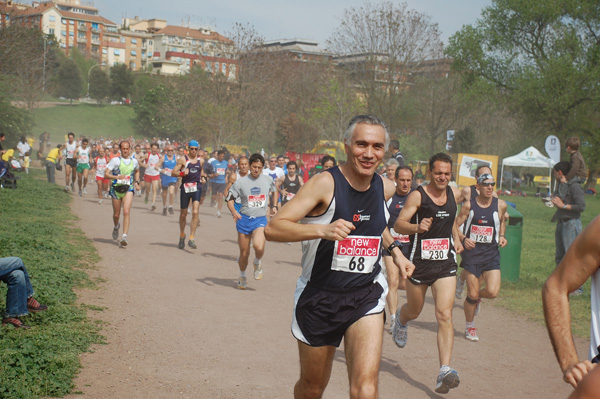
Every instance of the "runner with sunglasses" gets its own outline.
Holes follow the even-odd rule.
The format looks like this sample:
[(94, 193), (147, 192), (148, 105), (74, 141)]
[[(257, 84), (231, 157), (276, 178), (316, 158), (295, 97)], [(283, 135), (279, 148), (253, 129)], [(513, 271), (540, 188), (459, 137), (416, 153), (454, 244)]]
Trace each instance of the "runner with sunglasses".
[[(464, 248), (461, 265), (466, 273), (467, 295), (464, 304), (464, 310), (466, 322), (465, 333), (465, 339), (475, 342), (479, 340), (473, 317), (478, 313), (478, 308), (482, 298), (494, 299), (499, 291), (501, 283), (500, 260), (499, 246), (504, 247), (507, 243), (504, 233), (506, 226), (504, 216), (507, 210), (506, 202), (493, 196), (495, 183), (492, 174), (484, 173), (477, 178), (477, 190), (479, 194), (464, 203), (456, 220), (456, 225), (459, 226), (464, 223), (463, 230), (459, 232), (459, 237)], [(481, 288), (484, 281), (485, 286)]]

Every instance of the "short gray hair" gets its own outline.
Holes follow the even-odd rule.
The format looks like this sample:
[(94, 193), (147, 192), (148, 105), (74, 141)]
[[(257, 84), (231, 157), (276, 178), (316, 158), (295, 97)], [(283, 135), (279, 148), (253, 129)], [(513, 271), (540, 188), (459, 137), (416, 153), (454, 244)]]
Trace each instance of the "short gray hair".
[(348, 126), (344, 133), (344, 144), (349, 145), (351, 144), (351, 140), (355, 129), (357, 125), (362, 124), (375, 125), (380, 126), (384, 129), (385, 133), (385, 150), (387, 151), (390, 142), (390, 138), (388, 128), (386, 124), (382, 120), (377, 117), (373, 115), (358, 115), (353, 117), (350, 121)]
[(399, 166), (399, 162), (394, 158), (390, 158), (389, 160), (385, 162), (385, 165), (388, 166), (394, 166), (398, 167)]

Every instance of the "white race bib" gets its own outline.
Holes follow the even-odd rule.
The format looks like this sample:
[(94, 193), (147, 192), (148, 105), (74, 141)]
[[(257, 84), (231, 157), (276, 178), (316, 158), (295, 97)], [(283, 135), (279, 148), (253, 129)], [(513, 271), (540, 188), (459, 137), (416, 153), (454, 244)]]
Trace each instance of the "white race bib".
[(117, 179), (116, 184), (117, 185), (130, 185), (131, 178), (132, 177), (128, 176), (122, 179)]
[(171, 176), (172, 170), (173, 169), (165, 168), (162, 170), (163, 174), (164, 174), (168, 176)]
[(333, 270), (345, 272), (367, 274), (372, 272), (379, 256), (381, 241), (381, 237), (361, 236), (349, 236), (343, 240), (335, 242), (331, 269)]
[(425, 260), (447, 260), (450, 246), (449, 238), (443, 238), (439, 239), (426, 239), (421, 241), (421, 258)]
[(286, 196), (286, 198), (288, 201), (292, 199), (293, 197), (294, 199), (295, 193), (292, 193), (288, 192)]
[(493, 240), (493, 227), (489, 226), (481, 226), (471, 225), (470, 234), (470, 238), (474, 241), (478, 243), (491, 243)]
[(258, 195), (249, 195), (248, 198), (248, 207), (251, 208), (258, 208), (265, 207), (266, 205), (266, 194), (260, 194)]
[(217, 174), (220, 175), (225, 175), (226, 171), (226, 169), (224, 168), (217, 168)]
[(187, 193), (192, 193), (198, 191), (198, 187), (196, 182), (193, 182), (189, 183), (184, 183), (184, 191)]

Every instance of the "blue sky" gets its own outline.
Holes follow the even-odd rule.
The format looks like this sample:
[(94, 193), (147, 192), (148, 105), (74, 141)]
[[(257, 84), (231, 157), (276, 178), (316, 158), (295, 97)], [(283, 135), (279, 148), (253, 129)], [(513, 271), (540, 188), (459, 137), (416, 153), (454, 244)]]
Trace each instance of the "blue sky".
[[(361, 6), (365, 2), (361, 0), (306, 0), (302, 1), (280, 0), (263, 0), (255, 1), (233, 0), (212, 1), (198, 0), (96, 0), (92, 2), (99, 10), (101, 15), (120, 25), (123, 16), (131, 17), (138, 16), (144, 19), (158, 18), (166, 19), (169, 25), (186, 25), (211, 27), (221, 33), (227, 32), (235, 22), (251, 24), (267, 40), (299, 38), (314, 40), (323, 45), (338, 25), (345, 8)], [(429, 15), (433, 23), (438, 23), (444, 42), (464, 25), (473, 24), (480, 17), (482, 8), (489, 6), (492, 0), (405, 0), (409, 8)], [(81, 0), (83, 5), (88, 0)]]

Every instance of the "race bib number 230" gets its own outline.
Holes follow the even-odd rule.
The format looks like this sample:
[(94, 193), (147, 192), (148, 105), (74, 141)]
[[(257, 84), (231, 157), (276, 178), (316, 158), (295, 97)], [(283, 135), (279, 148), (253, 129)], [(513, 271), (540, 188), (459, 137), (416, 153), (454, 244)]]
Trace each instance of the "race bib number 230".
[(449, 251), (449, 238), (443, 238), (439, 239), (425, 239), (421, 241), (421, 258), (428, 260), (447, 260)]
[(349, 236), (343, 240), (335, 242), (334, 250), (331, 269), (338, 271), (356, 273), (362, 273), (367, 274), (372, 272), (377, 261), (378, 261), (381, 242), (381, 237), (359, 236)]

